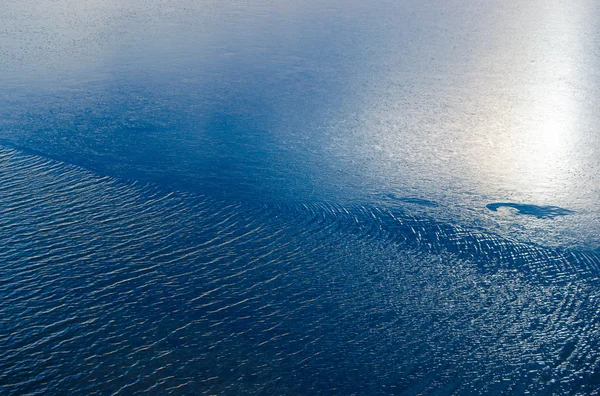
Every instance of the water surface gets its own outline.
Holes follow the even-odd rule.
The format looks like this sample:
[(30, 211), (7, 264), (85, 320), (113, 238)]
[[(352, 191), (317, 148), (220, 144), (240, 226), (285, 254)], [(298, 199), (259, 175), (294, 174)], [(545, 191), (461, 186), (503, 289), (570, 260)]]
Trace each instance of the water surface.
[(0, 323), (0, 393), (217, 393), (464, 394), (491, 393), (594, 394), (599, 387), (597, 290), (600, 241), (600, 96), (599, 5), (592, 1), (368, 1), (117, 1), (5, 1), (0, 12)]

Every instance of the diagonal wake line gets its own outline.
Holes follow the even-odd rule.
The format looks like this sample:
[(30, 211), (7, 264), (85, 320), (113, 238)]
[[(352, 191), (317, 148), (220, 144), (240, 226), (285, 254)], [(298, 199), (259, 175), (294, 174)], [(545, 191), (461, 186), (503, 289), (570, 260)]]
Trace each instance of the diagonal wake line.
[[(162, 191), (159, 187), (148, 184), (140, 186), (135, 183), (99, 175), (78, 166), (64, 163), (41, 156), (36, 152), (0, 146), (0, 158), (4, 163), (0, 171), (4, 193), (2, 213), (6, 215), (17, 209), (51, 200), (69, 202), (74, 207), (93, 202), (101, 208), (116, 198), (117, 202), (110, 204), (134, 210), (138, 207), (144, 207), (143, 211), (136, 211), (140, 218), (121, 219), (122, 224), (129, 222), (133, 230), (148, 215), (156, 221), (152, 207), (172, 207), (206, 211), (204, 203), (209, 202), (212, 208), (221, 208), (213, 215), (219, 215), (213, 225), (222, 230), (239, 229), (237, 212), (242, 212), (272, 218), (279, 218), (282, 224), (289, 227), (291, 224), (309, 234), (336, 233), (357, 235), (363, 239), (400, 246), (407, 245), (435, 252), (448, 252), (465, 259), (475, 260), (482, 270), (513, 269), (537, 276), (542, 282), (555, 272), (567, 273), (578, 278), (596, 276), (600, 271), (600, 256), (597, 252), (550, 248), (504, 238), (487, 232), (439, 222), (426, 218), (417, 218), (398, 211), (366, 205), (355, 205), (345, 206), (329, 203), (279, 204), (262, 204), (238, 202), (219, 202), (201, 194), (180, 193), (176, 194), (172, 191)], [(254, 232), (252, 227), (241, 232), (215, 233), (211, 239), (197, 242), (199, 247), (223, 247)], [(22, 186), (29, 180), (34, 181), (42, 177), (48, 178), (48, 182), (39, 186), (37, 194), (31, 194)], [(111, 197), (104, 193), (94, 197), (95, 192), (103, 191), (108, 187), (120, 195)], [(58, 228), (72, 225), (55, 218), (51, 221)], [(94, 224), (114, 223), (116, 218), (107, 217)], [(105, 210), (100, 210), (92, 216), (98, 216)], [(73, 200), (73, 195), (82, 198)], [(51, 198), (42, 196), (46, 192)]]

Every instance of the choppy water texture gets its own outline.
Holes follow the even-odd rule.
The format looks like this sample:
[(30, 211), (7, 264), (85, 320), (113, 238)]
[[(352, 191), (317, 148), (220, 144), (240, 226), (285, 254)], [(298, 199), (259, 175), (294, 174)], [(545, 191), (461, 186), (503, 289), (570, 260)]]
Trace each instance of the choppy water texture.
[(322, 203), (277, 205), (225, 201), (97, 175), (79, 167), (1, 147), (0, 152), (0, 391), (7, 394), (45, 393), (120, 394), (150, 391), (164, 393), (245, 393), (436, 394), (525, 393), (596, 394), (600, 385), (599, 334), (600, 318), (599, 255), (592, 252), (545, 248), (368, 205), (342, 206)]

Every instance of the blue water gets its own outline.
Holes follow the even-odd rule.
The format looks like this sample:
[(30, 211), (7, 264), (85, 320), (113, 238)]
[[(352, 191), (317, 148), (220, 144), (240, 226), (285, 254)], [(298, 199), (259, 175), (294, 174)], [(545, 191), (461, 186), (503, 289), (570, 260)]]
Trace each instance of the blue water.
[(0, 8), (0, 394), (436, 394), (600, 394), (600, 155), (600, 94), (597, 4), (582, 0), (566, 4), (556, 1), (511, 2), (431, 1), (211, 2), (7, 1)]

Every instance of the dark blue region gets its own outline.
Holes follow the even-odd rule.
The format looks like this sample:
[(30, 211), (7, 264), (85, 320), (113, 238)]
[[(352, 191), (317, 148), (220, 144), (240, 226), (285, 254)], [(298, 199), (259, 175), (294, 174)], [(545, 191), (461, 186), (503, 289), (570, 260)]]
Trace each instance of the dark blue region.
[(519, 215), (527, 215), (536, 217), (540, 219), (545, 218), (551, 218), (573, 214), (575, 213), (575, 211), (555, 206), (543, 206), (528, 204), (522, 204), (507, 202), (500, 202), (496, 203), (486, 204), (486, 208), (492, 211), (497, 211), (499, 208), (504, 207), (513, 208), (517, 210)]
[(177, 394), (496, 394), (593, 394), (600, 386), (600, 335), (595, 330), (600, 323), (597, 307), (600, 303), (600, 255), (596, 252), (552, 248), (506, 239), (487, 232), (371, 205), (341, 205), (329, 202), (266, 204), (226, 200), (106, 177), (72, 165), (0, 147), (0, 327), (0, 394), (172, 393)]
[(410, 197), (400, 197), (394, 194), (387, 194), (386, 197), (391, 199), (395, 201), (407, 203), (424, 206), (431, 207), (435, 207), (439, 206), (437, 202), (432, 201), (420, 198)]

